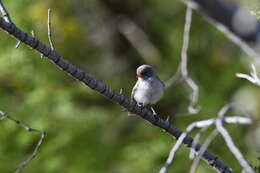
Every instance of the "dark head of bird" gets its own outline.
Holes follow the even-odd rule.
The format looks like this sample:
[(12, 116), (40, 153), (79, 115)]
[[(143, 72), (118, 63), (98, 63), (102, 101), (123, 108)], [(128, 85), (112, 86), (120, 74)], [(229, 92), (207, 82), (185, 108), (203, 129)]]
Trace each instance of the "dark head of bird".
[(146, 65), (142, 65), (138, 67), (136, 71), (137, 77), (138, 78), (145, 78), (143, 79), (151, 77), (156, 76), (156, 72), (155, 71), (152, 67), (153, 66), (148, 65), (144, 64)]

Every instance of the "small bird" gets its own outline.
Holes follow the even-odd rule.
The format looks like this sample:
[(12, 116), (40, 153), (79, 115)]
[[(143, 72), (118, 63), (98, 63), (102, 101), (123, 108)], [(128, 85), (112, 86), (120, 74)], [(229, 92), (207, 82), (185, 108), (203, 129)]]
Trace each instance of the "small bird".
[(135, 100), (139, 105), (145, 106), (149, 106), (153, 105), (158, 102), (161, 98), (163, 96), (165, 87), (164, 88), (164, 83), (160, 80), (152, 66), (148, 65), (142, 65), (138, 67), (136, 71), (137, 77), (138, 79), (133, 89), (132, 90), (131, 98)]

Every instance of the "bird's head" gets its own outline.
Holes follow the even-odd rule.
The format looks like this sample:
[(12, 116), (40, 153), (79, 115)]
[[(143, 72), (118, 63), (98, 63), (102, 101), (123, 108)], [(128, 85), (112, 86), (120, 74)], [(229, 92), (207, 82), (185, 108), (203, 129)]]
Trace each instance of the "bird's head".
[(137, 78), (146, 79), (150, 77), (152, 77), (156, 76), (156, 72), (155, 71), (152, 67), (153, 66), (148, 65), (144, 64), (146, 65), (142, 65), (138, 67), (136, 71), (137, 77)]

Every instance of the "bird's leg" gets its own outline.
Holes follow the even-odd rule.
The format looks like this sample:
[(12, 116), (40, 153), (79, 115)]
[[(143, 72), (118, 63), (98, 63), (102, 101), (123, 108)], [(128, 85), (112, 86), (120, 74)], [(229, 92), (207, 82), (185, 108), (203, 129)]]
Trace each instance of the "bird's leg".
[(154, 107), (150, 107), (150, 108), (153, 113), (153, 115), (156, 115), (156, 113), (154, 109), (152, 108)]
[(144, 104), (145, 103), (138, 103), (136, 104), (140, 107), (145, 107)]
[[(153, 108), (154, 107), (150, 106), (150, 110), (152, 111), (153, 115), (157, 115), (157, 114)], [(166, 119), (164, 120), (170, 122), (171, 120), (171, 116), (168, 115)]]

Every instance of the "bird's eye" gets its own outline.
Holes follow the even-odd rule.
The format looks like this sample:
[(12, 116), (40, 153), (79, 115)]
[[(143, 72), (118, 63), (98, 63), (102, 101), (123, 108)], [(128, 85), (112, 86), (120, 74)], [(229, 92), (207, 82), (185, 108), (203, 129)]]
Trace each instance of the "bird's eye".
[(141, 74), (145, 76), (149, 73), (147, 71), (143, 71)]

